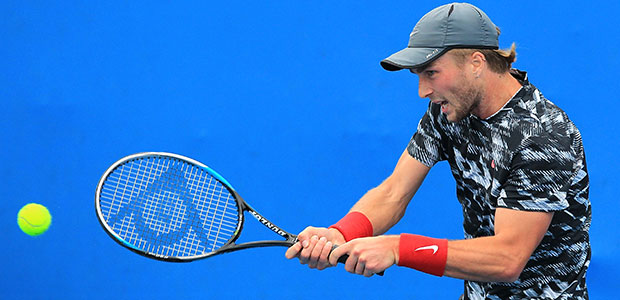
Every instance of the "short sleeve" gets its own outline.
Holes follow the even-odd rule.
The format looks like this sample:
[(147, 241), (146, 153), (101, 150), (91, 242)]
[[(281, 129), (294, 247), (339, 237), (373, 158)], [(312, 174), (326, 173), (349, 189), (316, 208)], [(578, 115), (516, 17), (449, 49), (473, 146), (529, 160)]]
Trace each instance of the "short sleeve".
[(519, 210), (548, 212), (562, 210), (568, 207), (567, 194), (570, 188), (574, 176), (575, 154), (571, 150), (570, 139), (560, 139), (556, 140), (543, 135), (542, 137), (530, 137), (524, 142), (513, 158), (508, 179), (501, 190), (496, 206)]

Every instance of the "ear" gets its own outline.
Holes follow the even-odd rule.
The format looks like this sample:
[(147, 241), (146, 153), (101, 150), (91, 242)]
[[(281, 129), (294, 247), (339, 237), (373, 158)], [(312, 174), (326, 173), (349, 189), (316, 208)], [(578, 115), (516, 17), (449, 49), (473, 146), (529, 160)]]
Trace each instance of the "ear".
[(486, 65), (486, 57), (481, 52), (477, 51), (476, 51), (471, 54), (470, 58), (470, 62), (472, 69), (472, 71), (475, 77), (480, 77), (484, 68)]

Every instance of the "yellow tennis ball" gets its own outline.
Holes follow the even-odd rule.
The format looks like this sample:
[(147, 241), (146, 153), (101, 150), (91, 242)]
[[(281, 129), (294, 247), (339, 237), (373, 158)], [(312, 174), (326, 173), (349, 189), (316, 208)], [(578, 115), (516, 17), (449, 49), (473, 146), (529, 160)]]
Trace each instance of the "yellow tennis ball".
[(17, 216), (17, 221), (18, 225), (23, 232), (31, 236), (37, 236), (42, 234), (47, 231), (51, 223), (52, 219), (51, 215), (46, 207), (42, 205), (34, 203), (29, 203), (20, 209)]

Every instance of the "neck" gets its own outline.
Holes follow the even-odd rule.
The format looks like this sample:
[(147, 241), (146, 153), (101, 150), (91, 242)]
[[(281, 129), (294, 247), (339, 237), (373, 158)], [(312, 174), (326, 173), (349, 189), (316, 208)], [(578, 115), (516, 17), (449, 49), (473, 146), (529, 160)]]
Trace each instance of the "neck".
[(487, 76), (481, 77), (479, 80), (484, 83), (482, 87), (483, 94), (483, 98), (480, 102), (474, 114), (482, 119), (488, 118), (498, 112), (517, 92), (521, 88), (522, 84), (507, 72), (503, 74), (498, 74), (490, 72)]

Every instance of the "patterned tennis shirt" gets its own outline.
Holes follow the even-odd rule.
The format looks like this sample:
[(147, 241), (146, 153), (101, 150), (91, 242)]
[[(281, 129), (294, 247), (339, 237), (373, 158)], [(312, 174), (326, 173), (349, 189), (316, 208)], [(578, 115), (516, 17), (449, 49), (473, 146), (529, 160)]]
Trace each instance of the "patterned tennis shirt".
[(408, 151), (411, 156), (430, 167), (440, 161), (447, 160), (457, 184), (457, 197), (462, 206), (464, 234), (466, 239), (494, 235), (495, 212), (498, 207), (524, 211), (554, 212), (553, 219), (542, 241), (533, 253), (517, 281), (510, 283), (465, 281), (465, 299), (589, 299), (584, 276), (590, 261), (589, 229), (591, 220), (591, 209), (589, 199), (589, 181), (581, 135), (577, 128), (563, 111), (544, 97), (538, 89), (529, 83), (526, 73), (512, 69), (511, 74), (521, 82), (522, 87), (504, 107), (491, 117), (484, 119), (471, 115), (456, 123), (449, 122), (441, 111), (440, 105), (430, 104), (408, 146)]

